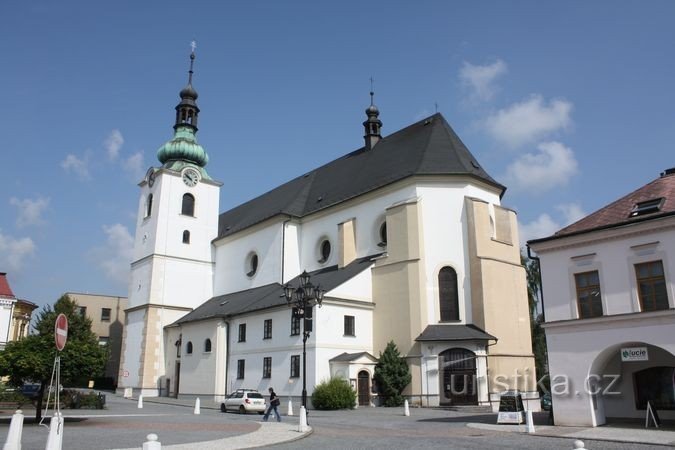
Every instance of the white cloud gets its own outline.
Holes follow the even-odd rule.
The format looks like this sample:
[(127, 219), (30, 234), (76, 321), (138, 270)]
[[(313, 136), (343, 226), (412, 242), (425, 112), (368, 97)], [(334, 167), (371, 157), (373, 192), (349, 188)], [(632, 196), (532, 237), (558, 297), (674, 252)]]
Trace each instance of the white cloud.
[(99, 248), (94, 249), (92, 253), (97, 263), (108, 278), (126, 285), (129, 278), (130, 263), (133, 255), (133, 237), (126, 227), (120, 224), (109, 225), (111, 226), (104, 225), (103, 230), (106, 235), (106, 242), (104, 246)]
[(20, 271), (24, 265), (27, 259), (35, 253), (36, 247), (33, 241), (29, 237), (19, 238), (15, 238), (11, 236), (3, 234), (1, 229), (0, 231), (0, 268), (6, 269), (6, 271)]
[(553, 235), (554, 233), (587, 215), (577, 203), (570, 203), (568, 204), (560, 204), (554, 207), (562, 216), (562, 220), (556, 220), (546, 213), (541, 214), (534, 220), (526, 224), (519, 224), (520, 242), (524, 246), (528, 240), (547, 237)]
[(21, 200), (13, 196), (10, 200), (10, 204), (18, 208), (18, 216), (15, 224), (20, 228), (31, 225), (40, 225), (44, 223), (42, 216), (43, 213), (49, 204), (50, 200), (49, 198), (38, 197), (36, 200), (26, 199)]
[(550, 236), (561, 228), (561, 225), (552, 218), (549, 214), (543, 213), (538, 218), (531, 222), (526, 224), (520, 224), (519, 228), (520, 240), (522, 246), (524, 246), (527, 242), (529, 240)]
[(566, 128), (571, 125), (571, 113), (573, 106), (571, 102), (560, 99), (550, 101), (548, 106), (540, 95), (534, 95), (522, 102), (513, 104), (507, 108), (500, 110), (487, 118), (484, 125), (489, 133), (498, 141), (512, 147), (517, 147), (540, 139), (552, 133)]
[(578, 173), (578, 164), (571, 149), (558, 142), (546, 142), (538, 145), (538, 152), (525, 154), (519, 157), (507, 167), (507, 171), (504, 178), (508, 180), (507, 185), (512, 186), (516, 191), (523, 190), (529, 190), (535, 193), (541, 193), (558, 186), (567, 184), (570, 178)]
[(583, 210), (579, 204), (575, 203), (571, 203), (567, 204), (561, 204), (556, 206), (556, 210), (560, 211), (563, 216), (564, 220), (562, 226), (564, 227), (578, 221), (587, 215)]
[(507, 72), (507, 65), (503, 60), (499, 59), (493, 63), (486, 65), (474, 65), (465, 61), (459, 73), (459, 78), (463, 86), (470, 90), (470, 98), (475, 100), (486, 101), (490, 100), (498, 90), (494, 84), (496, 79)]
[(61, 162), (61, 167), (67, 172), (71, 171), (77, 174), (81, 180), (87, 180), (92, 179), (89, 170), (89, 157), (87, 153), (82, 159), (73, 154), (68, 154), (65, 160)]
[(120, 131), (116, 129), (113, 129), (110, 134), (104, 142), (104, 146), (106, 150), (109, 160), (112, 161), (116, 160), (119, 154), (121, 148), (124, 143), (124, 139)]
[(129, 157), (123, 162), (123, 166), (124, 170), (131, 174), (134, 179), (139, 179), (143, 177), (144, 173), (144, 160), (143, 153), (139, 151)]

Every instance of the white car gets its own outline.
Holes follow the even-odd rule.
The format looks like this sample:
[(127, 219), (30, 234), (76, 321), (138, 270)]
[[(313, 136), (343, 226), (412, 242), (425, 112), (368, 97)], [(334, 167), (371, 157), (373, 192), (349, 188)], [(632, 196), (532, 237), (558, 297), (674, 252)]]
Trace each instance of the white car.
[(228, 396), (221, 405), (221, 412), (225, 412), (229, 410), (237, 411), (242, 414), (245, 414), (251, 412), (256, 412), (260, 414), (264, 413), (266, 409), (266, 405), (264, 397), (258, 391), (252, 390), (238, 390)]

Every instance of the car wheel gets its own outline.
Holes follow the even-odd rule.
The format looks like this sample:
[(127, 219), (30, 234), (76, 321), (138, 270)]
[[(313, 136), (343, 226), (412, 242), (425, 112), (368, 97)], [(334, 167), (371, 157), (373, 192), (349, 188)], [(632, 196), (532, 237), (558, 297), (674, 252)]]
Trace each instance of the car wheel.
[(263, 415), (264, 413), (264, 411), (258, 411), (259, 416), (260, 415)]
[(239, 413), (242, 414), (246, 414), (246, 410), (244, 406), (242, 404), (239, 408)]
[(221, 403), (220, 407), (220, 411), (224, 413), (226, 412), (226, 407), (224, 403)]

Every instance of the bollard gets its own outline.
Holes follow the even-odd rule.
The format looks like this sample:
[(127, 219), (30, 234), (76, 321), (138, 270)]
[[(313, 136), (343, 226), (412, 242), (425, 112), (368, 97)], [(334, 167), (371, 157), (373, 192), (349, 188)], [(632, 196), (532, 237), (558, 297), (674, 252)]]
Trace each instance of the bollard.
[(527, 432), (531, 434), (535, 434), (535, 427), (534, 427), (532, 411), (527, 409), (526, 414), (526, 422)]
[(404, 402), (404, 416), (410, 416), (409, 405), (407, 398)]
[(200, 400), (197, 396), (195, 403), (194, 409), (194, 413), (195, 415), (199, 415), (200, 413)]
[(140, 409), (144, 408), (143, 407), (143, 396), (141, 393), (138, 398), (138, 404), (137, 408)]
[(576, 440), (574, 443), (574, 449), (582, 449), (582, 450), (586, 449), (584, 446), (584, 442), (580, 440)]
[(63, 415), (59, 412), (55, 412), (50, 422), (49, 433), (45, 450), (62, 450), (63, 432)]
[(156, 434), (152, 433), (146, 436), (147, 441), (143, 443), (142, 450), (161, 450), (161, 442), (158, 441), (158, 437)]
[(21, 450), (21, 444), (22, 430), (24, 418), (22, 410), (16, 410), (12, 417), (6, 441), (3, 447), (3, 450)]
[(292, 416), (294, 415), (293, 412), (292, 402), (289, 398), (288, 403), (288, 409), (287, 414), (288, 416)]
[(300, 411), (299, 424), (298, 431), (302, 433), (306, 432), (308, 427), (307, 422), (306, 410), (304, 406), (300, 406)]
[(124, 392), (123, 397), (126, 398), (132, 398), (133, 393), (132, 388), (124, 388)]

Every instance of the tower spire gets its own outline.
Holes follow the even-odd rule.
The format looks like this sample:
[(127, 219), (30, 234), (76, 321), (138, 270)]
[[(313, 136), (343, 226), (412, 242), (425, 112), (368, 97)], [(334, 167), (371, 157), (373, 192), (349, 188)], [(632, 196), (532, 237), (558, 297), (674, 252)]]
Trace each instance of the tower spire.
[(379, 111), (374, 102), (374, 80), (372, 76), (370, 79), (371, 85), (370, 96), (371, 98), (370, 105), (366, 110), (367, 119), (363, 123), (365, 129), (365, 133), (364, 137), (365, 141), (365, 146), (367, 150), (371, 150), (381, 138), (381, 131), (382, 123), (379, 119)]

